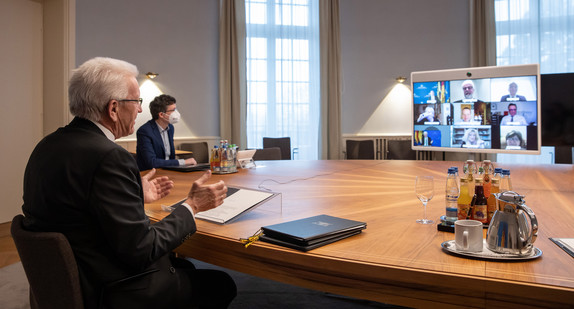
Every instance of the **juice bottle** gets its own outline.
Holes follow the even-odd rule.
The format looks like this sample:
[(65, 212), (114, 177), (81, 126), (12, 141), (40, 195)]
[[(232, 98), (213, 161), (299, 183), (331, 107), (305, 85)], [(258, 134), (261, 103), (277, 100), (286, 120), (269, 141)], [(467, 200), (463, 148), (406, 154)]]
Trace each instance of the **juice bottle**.
[[(474, 193), (474, 185), (475, 174), (477, 171), (476, 163), (472, 160), (467, 160), (464, 165), (463, 168), (464, 177), (467, 181), (467, 185), (469, 189), (469, 195), (472, 197)], [(462, 183), (461, 186), (462, 188)]]
[(494, 168), (490, 160), (484, 160), (482, 165), (483, 171), (483, 180), (484, 194), (487, 199), (490, 195), (491, 189), (491, 182), (494, 172)]
[(491, 181), (491, 185), (490, 194), (487, 199), (487, 208), (488, 216), (487, 223), (489, 224), (492, 218), (494, 213), (496, 210), (496, 199), (494, 195), (495, 194), (500, 192), (499, 184), (500, 180), (496, 178), (493, 177)]
[(465, 178), (460, 178), (460, 194), (457, 201), (457, 215), (459, 220), (463, 220), (466, 219), (469, 213), (472, 198), (469, 191), (468, 180)]
[(487, 223), (488, 218), (487, 203), (487, 199), (484, 194), (483, 180), (478, 177), (475, 181), (475, 194), (473, 199), (474, 203), (472, 208), (472, 212), (471, 219), (479, 221), (483, 223)]

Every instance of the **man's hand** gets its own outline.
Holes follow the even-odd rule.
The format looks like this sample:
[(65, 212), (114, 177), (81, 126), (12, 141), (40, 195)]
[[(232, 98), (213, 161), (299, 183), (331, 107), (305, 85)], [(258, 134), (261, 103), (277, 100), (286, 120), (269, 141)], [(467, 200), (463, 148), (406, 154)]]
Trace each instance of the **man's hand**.
[(158, 177), (151, 179), (155, 174), (156, 170), (152, 168), (146, 175), (142, 176), (142, 184), (144, 196), (144, 202), (147, 203), (153, 202), (159, 199), (164, 197), (169, 194), (174, 185), (172, 181), (166, 176)]
[(205, 211), (220, 206), (223, 202), (226, 196), (227, 188), (222, 180), (218, 182), (210, 185), (204, 185), (207, 180), (211, 177), (211, 171), (208, 170), (197, 180), (193, 184), (188, 194), (188, 197), (186, 201), (191, 207), (196, 215), (198, 212)]
[(185, 159), (185, 165), (196, 165), (197, 163), (195, 159), (193, 158), (187, 158), (189, 159)]

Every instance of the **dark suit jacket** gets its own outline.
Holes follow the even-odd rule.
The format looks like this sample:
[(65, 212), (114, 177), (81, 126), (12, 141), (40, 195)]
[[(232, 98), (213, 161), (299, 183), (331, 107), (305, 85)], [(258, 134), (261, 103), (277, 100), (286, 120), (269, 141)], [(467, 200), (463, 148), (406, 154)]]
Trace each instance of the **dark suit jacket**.
[[(70, 124), (47, 136), (39, 142), (31, 155), (25, 171), (23, 194), (23, 211), (26, 217), (24, 223), (26, 229), (37, 231), (54, 231), (62, 233), (68, 238), (77, 261), (86, 308), (95, 308), (103, 294), (103, 301), (111, 308), (167, 308), (188, 300), (182, 300), (183, 295), (189, 295), (189, 276), (173, 266), (168, 254), (196, 231), (195, 223), (189, 211), (182, 207), (177, 208), (163, 220), (152, 225), (144, 212), (143, 195), (140, 174), (135, 161), (130, 153), (107, 138), (95, 124), (82, 118), (75, 118)], [(124, 278), (148, 272), (148, 274), (125, 282), (117, 282)]]
[[(501, 97), (500, 101), (502, 102), (509, 101), (510, 95), (505, 95)], [(526, 101), (526, 98), (525, 97), (520, 95), (516, 95), (516, 97), (519, 99), (516, 101)]]
[(140, 170), (147, 170), (167, 166), (175, 166), (179, 165), (179, 161), (175, 159), (175, 152), (173, 136), (174, 136), (174, 126), (169, 123), (168, 130), (168, 135), (170, 146), (170, 160), (165, 160), (165, 150), (159, 129), (154, 119), (152, 119), (140, 127), (137, 131), (137, 146), (136, 151), (137, 155), (137, 163)]

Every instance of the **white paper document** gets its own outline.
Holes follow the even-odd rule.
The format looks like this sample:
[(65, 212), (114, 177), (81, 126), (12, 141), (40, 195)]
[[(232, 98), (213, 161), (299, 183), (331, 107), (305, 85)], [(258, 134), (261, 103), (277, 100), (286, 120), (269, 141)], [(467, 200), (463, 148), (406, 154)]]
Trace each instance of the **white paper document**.
[(566, 252), (573, 257), (574, 257), (574, 238), (550, 238), (551, 242), (552, 241)]
[(239, 188), (237, 191), (225, 198), (224, 203), (218, 207), (207, 211), (201, 212), (195, 215), (196, 218), (223, 224), (228, 222), (231, 220), (263, 203), (268, 199), (274, 196), (275, 193), (249, 189)]

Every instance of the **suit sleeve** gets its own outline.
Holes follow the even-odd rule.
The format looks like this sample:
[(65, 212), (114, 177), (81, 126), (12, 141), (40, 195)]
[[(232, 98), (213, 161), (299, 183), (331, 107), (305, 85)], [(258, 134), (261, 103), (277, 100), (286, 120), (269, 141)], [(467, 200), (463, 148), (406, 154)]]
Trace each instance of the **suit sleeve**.
[(161, 221), (152, 225), (144, 212), (143, 194), (140, 175), (130, 154), (122, 148), (116, 148), (107, 154), (95, 174), (92, 183), (89, 200), (90, 206), (94, 211), (97, 220), (103, 228), (103, 234), (111, 249), (118, 259), (137, 270), (142, 270), (178, 246), (196, 231), (195, 221), (187, 209), (181, 207), (176, 209), (168, 216)]
[(155, 148), (158, 147), (163, 147), (163, 142), (154, 138), (153, 133), (148, 127), (141, 127), (137, 132), (137, 149), (136, 147), (137, 159), (138, 165), (140, 170), (146, 170), (154, 168), (160, 168), (166, 166), (175, 166), (179, 165), (179, 161), (175, 159), (166, 160), (158, 157)]

